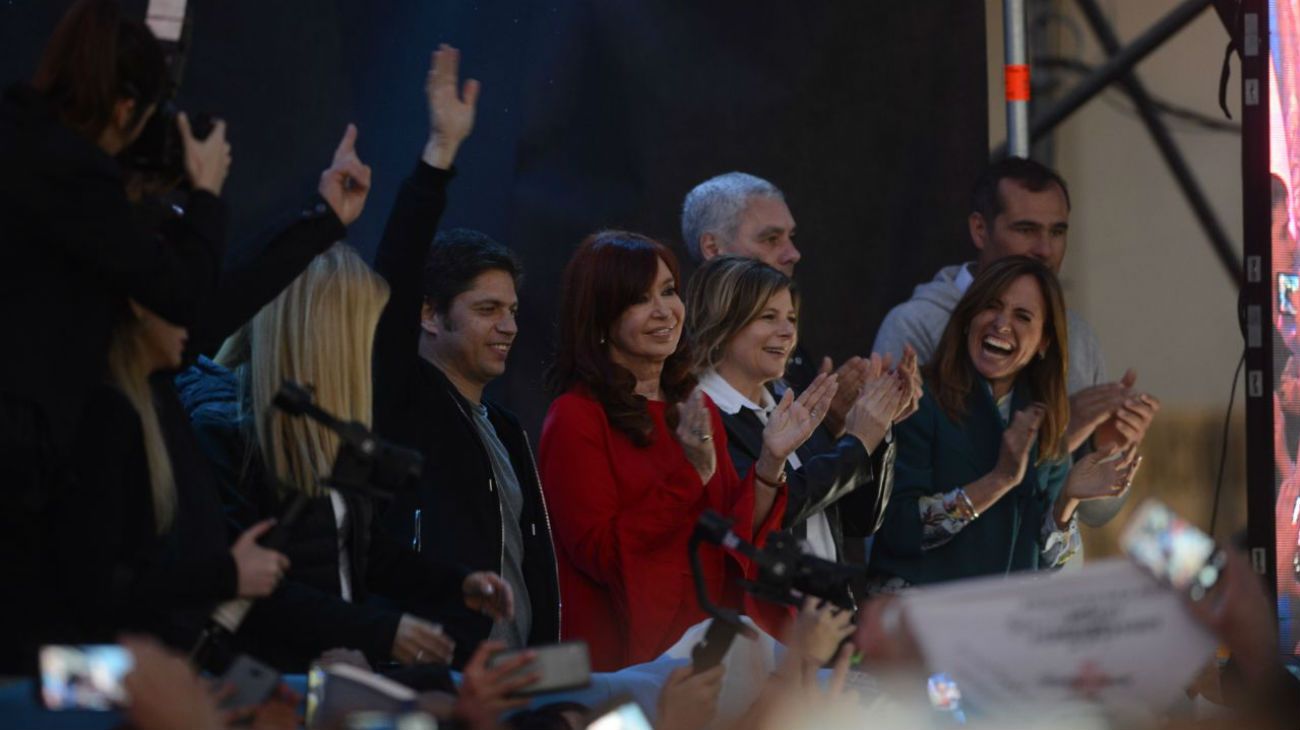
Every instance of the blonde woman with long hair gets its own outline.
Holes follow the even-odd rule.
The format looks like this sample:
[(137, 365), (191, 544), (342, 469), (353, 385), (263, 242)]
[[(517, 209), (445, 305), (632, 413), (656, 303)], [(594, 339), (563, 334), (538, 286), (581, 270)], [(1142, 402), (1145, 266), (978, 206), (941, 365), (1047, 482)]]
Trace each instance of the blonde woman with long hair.
[(146, 630), (183, 647), (190, 641), (194, 615), (204, 615), (218, 602), (235, 597), (262, 598), (271, 593), (290, 564), (285, 555), (260, 547), (255, 540), (273, 526), (269, 520), (252, 525), (230, 546), (212, 484), (203, 480), (208, 465), (192, 447), (183, 413), (176, 420), (164, 418), (176, 404), (166, 374), (180, 366), (188, 331), (165, 320), (133, 300), (119, 314), (110, 343), (106, 381), (91, 395), (76, 442), (74, 484), (63, 497), (56, 531), (61, 599), (68, 615), (64, 621), (68, 639), (111, 640), (123, 629)]
[(372, 661), (396, 660), (405, 664), (450, 661), (454, 645), (438, 625), (420, 617), (363, 604), (371, 591), (395, 598), (417, 597), (437, 603), (460, 597), (491, 614), (508, 613), (510, 590), (496, 574), (478, 573), (426, 559), (374, 526), (374, 507), (369, 499), (321, 486), (330, 474), (340, 441), (332, 431), (309, 419), (290, 416), (272, 407), (273, 397), (285, 380), (312, 385), (316, 404), (341, 419), (370, 425), (372, 403), (371, 354), (375, 328), (389, 295), (387, 284), (348, 245), (339, 243), (315, 259), (298, 278), (222, 348), (215, 362), (201, 361), (205, 377), (191, 379), (187, 396), (204, 447), (222, 477), (228, 512), (240, 525), (279, 514), (298, 493), (309, 498), (286, 549), (295, 567), (276, 596), (256, 606), (241, 633), (264, 659), (286, 670), (301, 670), (324, 650), (340, 646), (362, 650)]

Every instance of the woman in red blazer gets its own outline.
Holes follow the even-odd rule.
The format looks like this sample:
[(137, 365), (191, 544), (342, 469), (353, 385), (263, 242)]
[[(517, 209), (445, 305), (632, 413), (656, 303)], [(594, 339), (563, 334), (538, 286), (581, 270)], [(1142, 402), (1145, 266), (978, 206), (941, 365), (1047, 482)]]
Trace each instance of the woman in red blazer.
[[(804, 442), (820, 422), (835, 391), (835, 376), (821, 376), (796, 400), (788, 392), (765, 429), (762, 455), (742, 479), (729, 460), (720, 413), (697, 388), (690, 371), (691, 355), (681, 337), (686, 312), (677, 291), (680, 275), (676, 258), (664, 245), (638, 234), (607, 230), (586, 238), (568, 265), (564, 278), (556, 360), (549, 379), (557, 394), (544, 423), (539, 453), (541, 479), (553, 521), (562, 602), (561, 633), (567, 639), (586, 640), (595, 670), (608, 671), (655, 658), (679, 639), (686, 629), (706, 618), (694, 594), (687, 545), (696, 521), (706, 508), (734, 517), (737, 535), (761, 543), (769, 531), (779, 528), (785, 507), (784, 466), (787, 455)], [(747, 561), (710, 547), (702, 551), (705, 579), (715, 602), (743, 608), (770, 633), (781, 631), (784, 608), (758, 605), (745, 597), (734, 579), (754, 575)]]

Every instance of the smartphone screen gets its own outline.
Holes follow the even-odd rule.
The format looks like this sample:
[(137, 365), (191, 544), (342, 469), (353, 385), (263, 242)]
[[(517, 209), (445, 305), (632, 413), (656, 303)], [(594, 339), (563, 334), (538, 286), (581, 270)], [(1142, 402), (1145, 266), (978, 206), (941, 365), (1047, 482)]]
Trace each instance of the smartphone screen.
[(652, 730), (652, 727), (639, 705), (631, 701), (619, 705), (591, 720), (587, 726), (587, 730)]
[[(535, 683), (518, 690), (517, 694), (526, 695), (585, 687), (591, 683), (591, 668), (587, 645), (582, 640), (529, 648), (537, 656), (532, 662), (512, 672), (510, 676), (536, 674), (539, 678)], [(498, 653), (489, 659), (488, 666), (492, 668), (520, 653), (515, 651)]]
[(127, 698), (122, 685), (122, 679), (133, 667), (133, 658), (129, 651), (118, 645), (84, 645), (80, 646), (50, 645), (41, 648), (39, 658), (42, 701), (47, 708), (53, 710), (88, 710), (107, 711), (126, 704)]
[(1158, 579), (1180, 590), (1188, 591), (1194, 599), (1200, 599), (1216, 581), (1223, 566), (1223, 554), (1209, 536), (1176, 514), (1157, 500), (1148, 499), (1138, 509), (1121, 538), (1121, 546), (1132, 559), (1155, 575)]

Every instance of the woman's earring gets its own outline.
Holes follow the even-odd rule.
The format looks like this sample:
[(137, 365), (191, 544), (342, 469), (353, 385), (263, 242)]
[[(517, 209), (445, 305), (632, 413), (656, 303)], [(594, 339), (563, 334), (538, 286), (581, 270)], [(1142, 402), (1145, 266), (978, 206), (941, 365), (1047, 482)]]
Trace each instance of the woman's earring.
[(1039, 351), (1038, 356), (1039, 360), (1044, 360), (1046, 355), (1046, 351), (1045, 350), (1043, 351)]
[(606, 338), (602, 335), (599, 340), (599, 344), (603, 345), (606, 344)]

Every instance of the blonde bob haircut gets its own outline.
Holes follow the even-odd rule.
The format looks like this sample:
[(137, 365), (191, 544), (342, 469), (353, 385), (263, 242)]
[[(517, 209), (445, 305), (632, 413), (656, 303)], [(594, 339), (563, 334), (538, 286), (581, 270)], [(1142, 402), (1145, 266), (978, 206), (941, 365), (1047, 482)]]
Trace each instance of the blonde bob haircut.
[(722, 360), (726, 346), (741, 330), (761, 314), (771, 298), (783, 290), (789, 290), (796, 312), (799, 307), (799, 295), (791, 279), (779, 271), (757, 260), (725, 254), (708, 260), (692, 276), (686, 289), (686, 332), (694, 351), (693, 372), (700, 374), (713, 370)]
[(251, 417), (253, 439), (266, 467), (284, 489), (295, 489), (314, 497), (322, 493), (318, 480), (330, 473), (338, 446), (337, 436), (310, 419), (288, 416), (272, 406), (273, 397), (285, 379), (313, 386), (316, 404), (344, 421), (356, 421), (369, 426), (372, 420), (372, 352), (376, 326), (389, 296), (389, 285), (350, 247), (341, 241), (313, 260), (306, 270), (223, 346), (217, 361), (228, 366), (243, 362), (241, 390)]
[(111, 381), (125, 396), (136, 412), (140, 420), (150, 481), (150, 486), (156, 534), (169, 532), (175, 517), (177, 498), (172, 464), (155, 406), (149, 381), (151, 372), (146, 353), (145, 328), (143, 321), (128, 307), (112, 334), (108, 352), (108, 367)]

